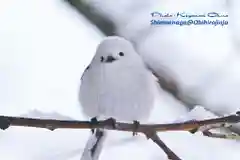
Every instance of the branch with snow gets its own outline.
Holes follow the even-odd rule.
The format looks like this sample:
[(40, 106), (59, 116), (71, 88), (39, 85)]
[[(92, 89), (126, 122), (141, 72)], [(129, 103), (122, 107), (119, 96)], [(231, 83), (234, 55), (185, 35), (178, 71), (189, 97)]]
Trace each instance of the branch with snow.
[[(172, 123), (166, 124), (139, 124), (136, 129), (136, 124), (130, 123), (114, 122), (114, 126), (110, 119), (95, 122), (87, 121), (65, 120), (43, 119), (32, 118), (18, 117), (4, 116), (0, 116), (0, 128), (4, 130), (11, 126), (35, 127), (40, 128), (45, 128), (50, 130), (61, 129), (85, 129), (102, 128), (110, 130), (126, 131), (133, 132), (143, 133), (148, 138), (149, 138), (161, 148), (167, 154), (169, 159), (176, 160), (180, 160), (180, 158), (164, 144), (164, 142), (158, 137), (157, 132), (170, 131), (179, 131), (183, 130), (188, 131), (194, 131), (192, 130), (199, 131), (206, 130), (206, 128), (222, 127), (227, 124), (231, 124), (240, 122), (240, 114), (235, 114), (219, 118), (215, 118), (204, 120), (191, 120), (183, 122)], [(205, 135), (208, 136), (210, 135)]]

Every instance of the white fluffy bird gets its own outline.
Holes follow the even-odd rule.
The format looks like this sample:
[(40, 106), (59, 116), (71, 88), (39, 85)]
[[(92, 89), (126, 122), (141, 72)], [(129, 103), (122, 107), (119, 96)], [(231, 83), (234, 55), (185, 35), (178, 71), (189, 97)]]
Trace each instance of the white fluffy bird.
[[(155, 80), (152, 74), (149, 72), (141, 58), (136, 52), (130, 42), (123, 38), (115, 36), (111, 36), (106, 38), (100, 43), (90, 64), (83, 73), (82, 78), (79, 95), (79, 99), (84, 113), (91, 118), (104, 119), (113, 118), (120, 121), (140, 121), (148, 118), (154, 102), (154, 87), (156, 87)], [(99, 139), (104, 135), (102, 130), (97, 130), (95, 138)], [(92, 144), (92, 152), (96, 148), (96, 144)], [(95, 143), (99, 140), (94, 140)]]
[(140, 57), (136, 52), (130, 42), (123, 38), (115, 36), (111, 36), (102, 41), (98, 47), (95, 55), (91, 63), (85, 71), (82, 77), (82, 81), (80, 89), (80, 94), (79, 96), (82, 107), (85, 114), (91, 117), (107, 118), (111, 117), (121, 121), (132, 121), (145, 119), (149, 116), (154, 100), (154, 86), (155, 82), (153, 77), (149, 71), (146, 68), (144, 63)]

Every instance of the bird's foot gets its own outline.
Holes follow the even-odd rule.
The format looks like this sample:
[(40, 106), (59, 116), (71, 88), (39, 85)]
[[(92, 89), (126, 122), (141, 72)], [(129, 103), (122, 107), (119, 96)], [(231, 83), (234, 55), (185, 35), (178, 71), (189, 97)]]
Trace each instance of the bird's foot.
[[(199, 131), (199, 127), (195, 127), (197, 128), (194, 128), (188, 131), (191, 133), (194, 134), (198, 131)], [(192, 120), (188, 121), (190, 122), (196, 122), (196, 120), (194, 119)]]
[(105, 120), (105, 124), (106, 123), (112, 126), (113, 129), (116, 129), (116, 119), (115, 119), (111, 117), (111, 118)]
[(4, 130), (8, 128), (10, 125), (10, 121), (8, 119), (4, 117), (0, 117), (0, 129)]
[[(96, 117), (93, 117), (90, 121), (90, 125), (93, 126), (99, 123), (98, 122), (98, 121)], [(93, 134), (95, 130), (92, 126), (91, 129), (92, 134)]]
[(238, 116), (240, 116), (240, 111), (237, 111), (236, 114)]
[(139, 127), (140, 123), (137, 121), (133, 121), (134, 128), (133, 131), (133, 136), (136, 136), (137, 135), (137, 131)]

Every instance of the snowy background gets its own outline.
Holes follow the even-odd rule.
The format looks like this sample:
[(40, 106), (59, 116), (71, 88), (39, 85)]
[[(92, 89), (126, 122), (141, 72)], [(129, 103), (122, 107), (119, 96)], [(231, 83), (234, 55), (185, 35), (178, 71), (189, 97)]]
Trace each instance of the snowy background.
[[(239, 38), (238, 25), (238, 1), (203, 1), (191, 1), (186, 0), (178, 1), (150, 0), (147, 5), (145, 1), (130, 3), (126, 0), (121, 2), (90, 0), (87, 3), (113, 22), (116, 28), (116, 33), (132, 40), (140, 54), (144, 57), (147, 63), (156, 65), (160, 62), (174, 74), (168, 77), (175, 79), (182, 90), (182, 97), (189, 97), (218, 115), (233, 113), (240, 108), (238, 98), (240, 86), (240, 64), (238, 50)], [(9, 0), (0, 2), (0, 115), (23, 116), (42, 118), (47, 117), (59, 119), (76, 119), (81, 120), (86, 119), (82, 114), (77, 98), (81, 75), (93, 56), (97, 45), (104, 36), (94, 25), (65, 2), (58, 0)], [(0, 131), (0, 159), (9, 160), (79, 160), (86, 142), (90, 134), (90, 130), (57, 130), (53, 132), (43, 129), (11, 127), (5, 131)], [(159, 134), (163, 141), (179, 156), (185, 160), (212, 160), (239, 159), (239, 154), (240, 145), (238, 141), (207, 138), (198, 133), (194, 135), (187, 132), (168, 132)], [(159, 9), (174, 11), (188, 9), (199, 11), (212, 10), (216, 11), (229, 12), (232, 24), (224, 28), (198, 27), (197, 32), (192, 28), (184, 28), (169, 26), (152, 28), (148, 28), (149, 22), (149, 12)], [(147, 140), (141, 134), (133, 138), (131, 133), (122, 133), (111, 131), (100, 159), (108, 160), (113, 159), (119, 160), (128, 159), (148, 160), (161, 159), (167, 159), (166, 155), (152, 142)], [(173, 122), (189, 114), (189, 109), (168, 93), (160, 89), (160, 93), (150, 120), (152, 122), (160, 123)], [(202, 118), (211, 115), (200, 108), (192, 114), (193, 118)], [(133, 9), (138, 14), (130, 14)], [(158, 62), (151, 62), (157, 57)]]

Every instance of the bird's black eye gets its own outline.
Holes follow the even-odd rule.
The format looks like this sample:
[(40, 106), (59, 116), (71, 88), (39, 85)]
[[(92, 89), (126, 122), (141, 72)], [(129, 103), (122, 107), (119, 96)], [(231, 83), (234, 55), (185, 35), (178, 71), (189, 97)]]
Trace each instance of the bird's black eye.
[(104, 61), (104, 57), (102, 55), (100, 58), (101, 63), (102, 62)]
[(119, 56), (124, 56), (124, 53), (123, 52), (119, 52)]

